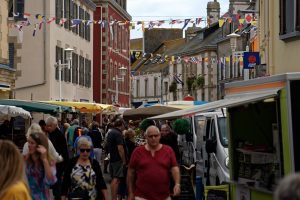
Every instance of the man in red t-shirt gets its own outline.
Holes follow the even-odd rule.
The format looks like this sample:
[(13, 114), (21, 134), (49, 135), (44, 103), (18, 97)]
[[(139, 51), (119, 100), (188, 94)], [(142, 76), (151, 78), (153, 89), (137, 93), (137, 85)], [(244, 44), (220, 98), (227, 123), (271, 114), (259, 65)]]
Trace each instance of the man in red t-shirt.
[(170, 193), (169, 189), (170, 181), (170, 171), (175, 183), (173, 190), (173, 196), (178, 196), (180, 193), (180, 175), (179, 168), (177, 164), (175, 154), (173, 150), (167, 145), (163, 145), (159, 143), (161, 135), (159, 129), (155, 126), (151, 126), (147, 128), (145, 133), (146, 141), (147, 141), (145, 146), (141, 146), (136, 148), (132, 154), (128, 168), (128, 186), (129, 200), (170, 200)]

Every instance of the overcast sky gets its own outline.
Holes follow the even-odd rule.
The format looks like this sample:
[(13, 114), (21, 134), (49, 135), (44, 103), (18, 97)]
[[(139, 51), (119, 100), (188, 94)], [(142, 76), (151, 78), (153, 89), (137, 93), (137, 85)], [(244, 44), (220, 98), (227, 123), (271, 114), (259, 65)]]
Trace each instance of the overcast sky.
[[(206, 14), (207, 2), (214, 0), (127, 0), (127, 9), (128, 13), (132, 16), (132, 21), (150, 21), (161, 20), (180, 19), (184, 19), (189, 18), (194, 19), (199, 17), (206, 18), (207, 12)], [(136, 25), (136, 30), (131, 30), (131, 38), (142, 38), (142, 29), (138, 30), (142, 25)], [(224, 14), (228, 10), (229, 4), (229, 0), (217, 0), (220, 2), (221, 10), (221, 14)], [(174, 28), (180, 28), (184, 27), (182, 22), (181, 24), (177, 26), (173, 25)], [(167, 28), (171, 28), (171, 25), (167, 22), (163, 27)], [(201, 22), (201, 26), (204, 26), (206, 24), (203, 22)], [(188, 26), (192, 26), (191, 22)]]

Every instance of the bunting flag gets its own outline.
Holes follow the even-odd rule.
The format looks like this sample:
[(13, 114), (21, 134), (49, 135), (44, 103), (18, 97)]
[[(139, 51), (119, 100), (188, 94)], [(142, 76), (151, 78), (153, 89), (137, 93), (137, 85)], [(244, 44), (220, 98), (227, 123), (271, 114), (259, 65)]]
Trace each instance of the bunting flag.
[(137, 51), (136, 53), (135, 51), (135, 57), (137, 60), (140, 56), (141, 52)]
[(131, 22), (129, 28), (130, 30), (134, 30), (135, 28), (135, 23), (133, 22)]
[(253, 19), (252, 13), (248, 13), (246, 14), (245, 15), (245, 19), (247, 23), (251, 23)]
[(239, 19), (239, 24), (244, 24), (245, 20), (246, 19)]
[(68, 19), (62, 18), (61, 18), (59, 22), (59, 25), (63, 26), (63, 25), (67, 20)]
[(197, 25), (201, 23), (200, 22), (202, 21), (202, 18), (196, 18), (196, 23)]
[(222, 27), (224, 25), (225, 21), (224, 19), (220, 19), (219, 22), (219, 27)]
[(89, 25), (93, 23), (93, 20), (88, 20), (86, 24), (86, 26), (91, 26)]
[(17, 12), (18, 13), (14, 13), (13, 11), (13, 16), (16, 17), (17, 17), (21, 14)]
[(26, 19), (30, 17), (32, 15), (29, 13), (24, 13), (23, 15), (25, 19), (26, 17)]
[(54, 17), (50, 17), (52, 18), (48, 19), (47, 24), (49, 24), (54, 21), (55, 21), (56, 18)]
[(71, 27), (75, 27), (81, 24), (82, 20), (80, 19), (72, 19), (71, 22), (72, 26), (71, 24)]
[(176, 74), (174, 75), (173, 76), (173, 77), (177, 84), (181, 84), (183, 87), (184, 83)]
[(184, 21), (184, 25), (182, 29), (183, 29), (187, 26), (191, 19), (185, 19)]
[(33, 37), (35, 37), (38, 24), (36, 23), (34, 26)]

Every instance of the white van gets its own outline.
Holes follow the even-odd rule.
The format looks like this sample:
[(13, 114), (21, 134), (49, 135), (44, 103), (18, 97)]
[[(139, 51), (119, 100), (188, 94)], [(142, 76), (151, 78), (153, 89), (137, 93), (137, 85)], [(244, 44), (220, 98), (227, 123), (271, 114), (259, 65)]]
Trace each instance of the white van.
[(228, 183), (230, 179), (229, 178), (229, 168), (228, 145), (228, 134), (226, 122), (226, 110), (222, 110), (224, 111), (201, 113), (197, 114), (192, 117), (192, 122), (194, 138), (195, 153), (196, 169), (196, 175), (202, 177), (202, 181), (204, 185), (219, 185), (222, 183)]

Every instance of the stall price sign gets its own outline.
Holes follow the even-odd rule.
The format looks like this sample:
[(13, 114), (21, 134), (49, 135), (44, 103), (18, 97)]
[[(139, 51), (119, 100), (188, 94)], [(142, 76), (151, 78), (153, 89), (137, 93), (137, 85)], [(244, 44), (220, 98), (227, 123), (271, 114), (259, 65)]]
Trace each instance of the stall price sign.
[(259, 52), (244, 52), (244, 69), (253, 69), (255, 66), (260, 64), (260, 61)]

